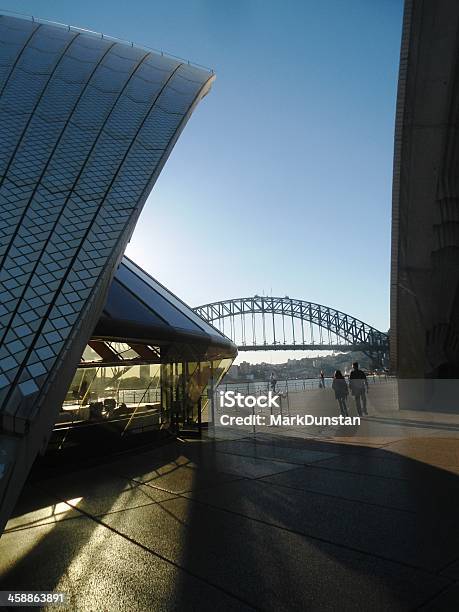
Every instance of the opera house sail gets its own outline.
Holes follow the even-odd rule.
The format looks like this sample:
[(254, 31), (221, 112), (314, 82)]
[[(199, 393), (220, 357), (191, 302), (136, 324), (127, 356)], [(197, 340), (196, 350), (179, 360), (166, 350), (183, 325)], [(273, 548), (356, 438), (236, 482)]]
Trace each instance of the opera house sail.
[(0, 15), (0, 427), (0, 531), (37, 453), (45, 447), (83, 352), (102, 313), (111, 282), (143, 206), (180, 133), (198, 102), (209, 90), (214, 74), (164, 55), (75, 28)]

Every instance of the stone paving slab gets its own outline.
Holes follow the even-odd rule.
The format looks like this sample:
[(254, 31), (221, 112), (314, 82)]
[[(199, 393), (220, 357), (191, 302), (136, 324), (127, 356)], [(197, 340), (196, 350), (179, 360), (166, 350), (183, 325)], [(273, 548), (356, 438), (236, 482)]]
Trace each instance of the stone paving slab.
[(172, 462), (158, 466), (156, 458), (145, 456), (130, 462), (118, 462), (110, 466), (110, 470), (124, 477), (149, 486), (149, 488), (157, 488), (169, 493), (177, 494), (201, 488), (207, 488), (223, 482), (238, 479), (244, 477), (236, 474), (219, 471), (212, 468), (200, 467), (187, 457), (186, 461)]
[(459, 444), (458, 440), (444, 437), (438, 437), (430, 438), (426, 437), (421, 440), (417, 439), (402, 440), (388, 445), (386, 450), (399, 456), (406, 457), (415, 461), (426, 463), (432, 466), (441, 467), (446, 466), (450, 467), (454, 466), (459, 472)]
[[(28, 485), (0, 544), (0, 587), (65, 589), (71, 596), (71, 610), (243, 610), (248, 609), (333, 611), (414, 610), (425, 604), (428, 610), (459, 610), (457, 509), (459, 500), (458, 477), (442, 467), (427, 465), (428, 455), (414, 457), (410, 441), (410, 458), (389, 450), (338, 444), (328, 441), (264, 435), (258, 439), (176, 442), (158, 448), (134, 450), (117, 457), (104, 457), (99, 466), (76, 469), (69, 466), (36, 474), (34, 483)], [(437, 446), (441, 440), (429, 444), (434, 457), (454, 457), (454, 445)]]
[(419, 508), (419, 503), (426, 500), (425, 489), (408, 486), (404, 481), (342, 471), (334, 471), (327, 469), (322, 469), (318, 466), (311, 465), (307, 467), (303, 467), (283, 473), (265, 477), (259, 480), (265, 483), (289, 487), (303, 491), (308, 491), (354, 501), (369, 503), (385, 507), (414, 512)]
[(253, 478), (257, 478), (298, 468), (297, 463), (289, 463), (283, 460), (281, 461), (272, 460), (267, 457), (256, 457), (249, 455), (242, 455), (224, 451), (219, 444), (214, 445), (204, 445), (191, 447), (186, 450), (187, 457), (192, 461), (193, 465), (198, 466), (203, 469), (208, 469), (211, 465), (213, 470), (229, 474), (235, 474), (242, 477)]
[(44, 491), (52, 494), (62, 501), (66, 501), (90, 514), (96, 515), (165, 500), (174, 496), (173, 494), (146, 486), (128, 479), (115, 475), (105, 468), (95, 468), (72, 472), (70, 479), (66, 473), (49, 479), (40, 480), (37, 484)]
[(459, 505), (459, 477), (447, 471), (436, 469), (424, 464), (412, 467), (412, 478), (403, 479), (345, 470), (333, 470), (327, 467), (328, 463), (314, 464), (298, 470), (261, 479), (261, 481), (334, 496), (393, 508), (430, 516), (431, 523), (450, 521), (452, 525), (457, 519), (457, 509)]
[(456, 612), (459, 608), (459, 585), (457, 583), (446, 588), (436, 597), (424, 605), (422, 605), (417, 609), (421, 612)]
[(207, 577), (214, 584), (224, 587), (260, 609), (267, 610), (407, 610), (409, 606), (420, 603), (449, 583), (445, 580), (411, 568), (317, 541), (242, 517), (178, 498), (163, 503), (109, 515), (103, 519), (105, 523), (151, 550), (155, 551), (192, 571)]
[[(82, 517), (71, 521), (63, 521), (55, 525), (47, 525), (3, 535), (0, 541), (0, 589), (49, 590), (65, 592), (69, 601), (64, 609), (85, 612), (124, 610), (144, 612), (152, 610), (214, 611), (218, 608), (231, 611), (252, 610), (250, 606), (154, 555), (103, 526), (87, 518)], [(49, 610), (63, 609), (50, 606)]]
[(408, 481), (414, 478), (416, 479), (426, 471), (423, 465), (408, 461), (394, 454), (388, 457), (379, 455), (377, 456), (369, 456), (347, 455), (326, 459), (320, 463), (321, 468), (326, 468), (332, 470), (346, 471), (356, 473), (404, 480)]
[(293, 463), (306, 464), (334, 457), (335, 453), (315, 450), (311, 450), (294, 446), (283, 445), (282, 441), (278, 440), (273, 443), (262, 443), (242, 441), (220, 442), (216, 444), (216, 450), (218, 451), (256, 458), (287, 461)]
[(441, 572), (441, 574), (445, 576), (453, 579), (459, 582), (459, 558), (452, 563), (444, 568)]
[(418, 567), (436, 571), (455, 559), (459, 548), (459, 533), (454, 524), (431, 522), (429, 518), (379, 506), (370, 506), (343, 499), (338, 500), (329, 496), (282, 487), (260, 481), (241, 481), (223, 485), (204, 491), (197, 491), (186, 495), (199, 501), (274, 525), (280, 526), (293, 531)]
[(24, 529), (35, 526), (56, 523), (62, 520), (66, 520), (70, 518), (80, 517), (82, 514), (75, 510), (68, 504), (51, 494), (44, 492), (41, 488), (28, 484), (23, 490), (12, 515), (6, 526), (5, 533)]

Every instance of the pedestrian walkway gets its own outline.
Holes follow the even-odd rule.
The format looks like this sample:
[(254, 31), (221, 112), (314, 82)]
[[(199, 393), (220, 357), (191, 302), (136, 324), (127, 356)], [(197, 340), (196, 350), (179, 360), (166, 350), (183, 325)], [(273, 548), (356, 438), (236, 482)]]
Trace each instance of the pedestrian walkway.
[[(459, 608), (459, 531), (456, 524), (459, 499), (459, 446), (452, 417), (424, 414), (369, 416), (386, 431), (379, 442), (369, 431), (349, 437), (320, 432), (314, 437), (301, 428), (296, 431), (267, 430), (225, 439), (179, 440), (152, 450), (142, 449), (83, 466), (34, 470), (0, 544), (0, 589), (47, 590), (67, 592), (67, 607), (72, 610), (331, 610), (453, 610)], [(406, 435), (419, 430), (423, 435)]]

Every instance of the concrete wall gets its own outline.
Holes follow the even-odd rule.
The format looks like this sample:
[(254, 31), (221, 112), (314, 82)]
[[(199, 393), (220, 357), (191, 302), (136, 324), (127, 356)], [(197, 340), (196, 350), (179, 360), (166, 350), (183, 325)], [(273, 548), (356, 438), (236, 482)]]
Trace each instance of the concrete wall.
[(459, 2), (452, 0), (406, 0), (401, 49), (394, 152), (391, 302), (391, 357), (393, 370), (403, 378), (434, 377), (455, 377), (459, 375), (459, 342), (457, 308), (459, 301), (459, 156), (457, 132), (459, 107), (459, 40), (458, 36)]

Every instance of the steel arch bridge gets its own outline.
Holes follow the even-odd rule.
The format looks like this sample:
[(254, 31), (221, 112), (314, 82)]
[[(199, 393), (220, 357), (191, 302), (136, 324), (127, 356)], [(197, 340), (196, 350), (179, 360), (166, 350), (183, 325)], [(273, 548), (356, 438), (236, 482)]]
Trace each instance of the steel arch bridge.
[(383, 364), (387, 361), (389, 348), (388, 335), (363, 322), (341, 311), (315, 303), (287, 297), (261, 297), (256, 295), (251, 297), (232, 299), (207, 304), (193, 308), (196, 313), (232, 339), (240, 351), (267, 350), (314, 350), (361, 351), (372, 357), (375, 362)]

